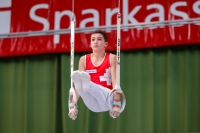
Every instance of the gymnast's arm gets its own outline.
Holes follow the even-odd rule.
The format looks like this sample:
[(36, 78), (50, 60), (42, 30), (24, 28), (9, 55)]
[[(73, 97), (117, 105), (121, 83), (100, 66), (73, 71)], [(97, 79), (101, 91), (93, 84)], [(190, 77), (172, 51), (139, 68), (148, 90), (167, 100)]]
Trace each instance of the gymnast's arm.
[[(115, 88), (116, 82), (116, 57), (117, 59), (116, 55), (112, 54), (111, 55), (111, 75), (113, 88)], [(116, 100), (120, 100), (120, 94), (116, 92), (114, 92), (114, 99)]]
[[(78, 70), (81, 71), (85, 71), (84, 58), (84, 56), (83, 56), (79, 59), (79, 63)], [(75, 91), (77, 98), (77, 103), (80, 96), (75, 87)]]
[[(113, 89), (115, 88), (116, 82), (116, 64), (117, 66), (116, 61), (117, 59), (116, 55), (112, 54), (111, 55), (111, 75), (112, 79)], [(108, 113), (111, 115), (109, 116), (114, 117), (112, 116), (116, 117), (120, 115), (120, 106), (118, 106), (114, 105), (113, 107), (113, 111)], [(120, 94), (115, 91), (114, 93), (113, 91), (114, 99), (112, 99), (116, 102), (120, 102)]]
[[(74, 119), (75, 118), (76, 118), (78, 114), (78, 110), (77, 109), (74, 113), (74, 109), (76, 108), (72, 107), (71, 107), (68, 114), (70, 118)], [(78, 70), (81, 71), (85, 71), (84, 62), (84, 56), (82, 56), (79, 61), (79, 66)], [(77, 100), (76, 104), (77, 104), (80, 97), (80, 96), (75, 87), (74, 86), (74, 90), (76, 95)], [(74, 101), (71, 102), (74, 103)]]

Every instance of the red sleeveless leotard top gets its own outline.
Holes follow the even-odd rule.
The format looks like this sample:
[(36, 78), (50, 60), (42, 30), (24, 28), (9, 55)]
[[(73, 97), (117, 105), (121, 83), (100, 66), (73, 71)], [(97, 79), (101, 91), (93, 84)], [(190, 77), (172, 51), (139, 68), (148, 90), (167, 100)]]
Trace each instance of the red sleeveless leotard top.
[(95, 83), (103, 86), (107, 88), (112, 89), (112, 85), (111, 72), (111, 67), (110, 60), (111, 62), (110, 55), (112, 54), (108, 53), (107, 54), (106, 52), (103, 60), (99, 66), (96, 66), (93, 64), (91, 54), (89, 54), (85, 55), (85, 67), (86, 73), (87, 71), (90, 75), (91, 79), (91, 81)]

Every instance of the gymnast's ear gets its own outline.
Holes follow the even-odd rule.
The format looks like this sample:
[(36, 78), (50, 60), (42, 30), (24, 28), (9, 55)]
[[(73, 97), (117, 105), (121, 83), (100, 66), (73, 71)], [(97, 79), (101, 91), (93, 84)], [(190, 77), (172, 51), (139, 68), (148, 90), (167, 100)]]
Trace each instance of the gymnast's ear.
[(105, 49), (108, 45), (108, 42), (105, 42)]

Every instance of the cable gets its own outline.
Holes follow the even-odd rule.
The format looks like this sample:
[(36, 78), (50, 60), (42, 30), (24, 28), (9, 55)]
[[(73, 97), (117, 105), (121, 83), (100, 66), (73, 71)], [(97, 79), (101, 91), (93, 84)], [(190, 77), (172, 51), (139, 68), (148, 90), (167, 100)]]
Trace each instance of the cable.
[[(109, 97), (107, 102), (109, 107), (109, 109), (112, 113), (113, 109), (112, 111), (112, 106), (113, 106), (111, 101), (111, 97), (113, 97), (113, 93), (116, 91), (117, 92), (121, 95), (123, 100), (121, 110), (120, 108), (120, 113), (123, 112), (124, 109), (126, 104), (126, 99), (125, 95), (121, 89), (120, 84), (120, 53), (121, 37), (121, 21), (120, 6), (120, 0), (118, 2), (118, 6), (117, 21), (117, 48), (116, 53), (117, 59), (116, 63), (117, 61), (116, 66), (116, 84), (114, 89), (110, 92)], [(116, 118), (116, 116), (111, 116), (114, 118)]]
[(116, 83), (119, 87), (120, 85), (120, 53), (121, 39), (121, 30), (120, 26), (121, 22), (121, 16), (120, 12), (118, 12), (117, 17), (117, 55), (116, 53), (117, 57), (117, 61), (116, 72)]
[[(52, 0), (49, 0), (49, 7), (47, 15), (47, 19), (49, 22), (50, 15), (50, 11), (52, 3)], [(45, 30), (47, 30), (46, 28)]]
[[(71, 29), (71, 38), (70, 43), (71, 41), (70, 46), (71, 46), (71, 50), (70, 54), (71, 52), (70, 59), (70, 68), (71, 72), (70, 70), (71, 76), (74, 70), (74, 52), (75, 42), (74, 44), (75, 40), (75, 26), (74, 11), (74, 0), (72, 0), (72, 9), (73, 13), (72, 14)], [(73, 114), (74, 112), (74, 115), (77, 110), (77, 99), (74, 87), (73, 86), (73, 82), (71, 78), (71, 86), (69, 92), (69, 100), (68, 102), (70, 106), (70, 102), (71, 104), (73, 100), (74, 102), (74, 107), (75, 105), (74, 109)], [(77, 118), (75, 117), (76, 118), (71, 118), (74, 120)]]

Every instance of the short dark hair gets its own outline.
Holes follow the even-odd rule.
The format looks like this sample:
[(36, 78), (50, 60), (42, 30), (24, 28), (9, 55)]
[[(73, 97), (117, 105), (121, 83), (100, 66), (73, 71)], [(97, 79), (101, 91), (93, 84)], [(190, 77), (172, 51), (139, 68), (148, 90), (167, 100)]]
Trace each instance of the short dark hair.
[(98, 33), (102, 34), (105, 41), (106, 42), (108, 42), (108, 37), (105, 31), (99, 30), (100, 29), (93, 31), (91, 34), (91, 35), (94, 34)]

